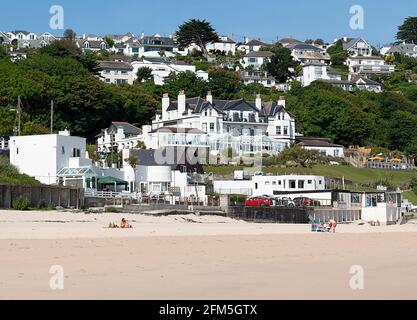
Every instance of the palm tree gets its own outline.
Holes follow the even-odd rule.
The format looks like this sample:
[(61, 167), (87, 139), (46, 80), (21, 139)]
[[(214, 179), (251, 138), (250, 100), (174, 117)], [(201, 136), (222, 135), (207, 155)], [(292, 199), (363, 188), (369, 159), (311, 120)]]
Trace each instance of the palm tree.
[(136, 169), (139, 161), (138, 157), (134, 156), (135, 155), (131, 155), (125, 160), (132, 168), (134, 173), (135, 189), (135, 194), (137, 191), (136, 174)]

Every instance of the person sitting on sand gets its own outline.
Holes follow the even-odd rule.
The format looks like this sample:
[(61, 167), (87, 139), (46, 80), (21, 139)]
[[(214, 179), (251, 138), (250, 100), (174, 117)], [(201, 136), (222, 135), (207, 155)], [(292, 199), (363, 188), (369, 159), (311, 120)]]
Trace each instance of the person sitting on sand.
[(121, 226), (119, 227), (124, 228), (129, 228), (127, 229), (133, 228), (127, 221), (125, 218), (122, 218), (121, 222)]
[(119, 226), (113, 222), (109, 223), (109, 224), (108, 228), (112, 229), (119, 228)]

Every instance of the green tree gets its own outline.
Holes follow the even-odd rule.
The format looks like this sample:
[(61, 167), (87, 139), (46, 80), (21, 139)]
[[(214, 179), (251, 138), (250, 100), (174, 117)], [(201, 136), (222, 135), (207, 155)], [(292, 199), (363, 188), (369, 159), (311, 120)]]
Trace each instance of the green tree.
[(274, 158), (273, 163), (281, 165), (287, 165), (291, 163), (294, 163), (303, 167), (310, 167), (315, 164), (322, 163), (327, 163), (328, 161), (326, 157), (321, 156), (319, 152), (315, 150), (309, 150), (305, 149), (298, 145), (295, 145), (290, 147), (283, 150), (279, 155)]
[(66, 39), (62, 39), (64, 40), (59, 40), (55, 41), (49, 45), (46, 46), (39, 49), (39, 53), (44, 54), (46, 54), (50, 56), (59, 57), (77, 57), (81, 54), (81, 50), (77, 47), (73, 41)]
[(71, 40), (71, 41), (75, 40), (76, 36), (76, 34), (74, 30), (70, 29), (66, 29), (65, 31), (64, 29), (63, 37), (64, 39)]
[(200, 78), (193, 72), (188, 71), (186, 72), (181, 72), (176, 74), (172, 74), (165, 79), (165, 83), (163, 87), (165, 91), (169, 93), (170, 96), (178, 96), (180, 91), (184, 90), (188, 97), (195, 97), (204, 95), (208, 90), (208, 83)]
[(398, 40), (403, 41), (410, 43), (417, 44), (417, 17), (407, 17), (402, 25), (398, 27), (397, 38)]
[(278, 47), (271, 49), (273, 55), (270, 60), (270, 61), (265, 64), (265, 69), (271, 76), (275, 77), (277, 81), (283, 83), (294, 76), (295, 72), (290, 69), (295, 70), (297, 63), (293, 59), (291, 52), (288, 48)]
[(108, 46), (110, 48), (112, 48), (113, 47), (115, 43), (114, 40), (108, 37), (105, 37), (104, 40)]
[(219, 37), (215, 30), (209, 22), (205, 20), (192, 19), (179, 26), (177, 33), (177, 40), (180, 46), (186, 48), (192, 44), (196, 44), (200, 49), (204, 56), (207, 57), (208, 53), (206, 47), (207, 44), (211, 42), (218, 41)]
[(136, 172), (136, 170), (139, 160), (139, 158), (133, 155), (130, 155), (129, 158), (125, 159), (125, 160), (132, 168), (134, 173), (135, 187), (135, 192), (137, 192)]
[(338, 40), (335, 45), (332, 46), (328, 48), (327, 53), (330, 55), (332, 64), (334, 66), (343, 66), (345, 62), (348, 57), (348, 52), (343, 49), (343, 44), (342, 40)]
[(147, 67), (141, 67), (143, 68), (139, 68), (137, 72), (137, 81), (140, 82), (149, 81), (153, 79), (153, 74), (152, 76), (153, 71), (151, 68)]
[(232, 99), (236, 98), (238, 93), (242, 87), (241, 83), (241, 79), (238, 73), (230, 70), (218, 68), (210, 70), (209, 75), (209, 87), (215, 97), (222, 99)]

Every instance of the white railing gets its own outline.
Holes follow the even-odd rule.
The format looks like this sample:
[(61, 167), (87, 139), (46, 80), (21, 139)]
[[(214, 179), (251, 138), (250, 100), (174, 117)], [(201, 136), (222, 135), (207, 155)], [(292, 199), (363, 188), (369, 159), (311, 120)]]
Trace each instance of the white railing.
[(88, 190), (84, 192), (85, 196), (85, 197), (102, 198), (137, 198), (136, 194), (121, 192), (105, 191), (89, 190)]

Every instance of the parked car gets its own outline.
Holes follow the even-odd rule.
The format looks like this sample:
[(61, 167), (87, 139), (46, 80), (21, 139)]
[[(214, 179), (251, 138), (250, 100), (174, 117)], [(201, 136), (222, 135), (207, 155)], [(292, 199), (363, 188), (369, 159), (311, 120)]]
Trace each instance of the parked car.
[(295, 207), (295, 203), (291, 198), (287, 197), (276, 197), (275, 200), (275, 204), (276, 206), (287, 207)]
[(248, 198), (246, 201), (246, 206), (249, 207), (271, 207), (273, 204), (272, 200), (271, 200), (268, 198), (261, 196), (260, 197), (256, 197)]
[(320, 206), (320, 202), (307, 197), (299, 197), (294, 199), (295, 206), (300, 207), (305, 207)]
[(274, 196), (266, 195), (261, 195), (265, 198), (271, 200), (272, 204), (270, 205), (275, 206), (276, 206), (276, 198)]

